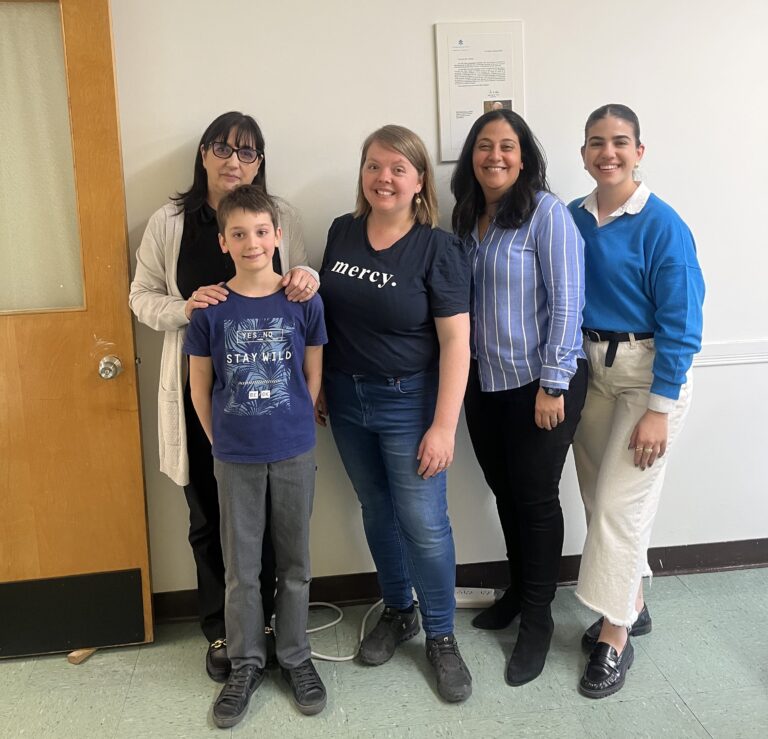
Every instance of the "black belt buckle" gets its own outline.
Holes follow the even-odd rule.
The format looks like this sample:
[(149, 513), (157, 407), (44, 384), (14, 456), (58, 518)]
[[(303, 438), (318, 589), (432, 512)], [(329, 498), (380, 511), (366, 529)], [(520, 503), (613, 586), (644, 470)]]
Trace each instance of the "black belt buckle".
[(603, 332), (603, 334), (596, 330), (586, 328), (582, 328), (583, 333), (593, 342), (602, 342), (607, 341), (608, 345), (605, 358), (604, 366), (608, 367), (612, 367), (615, 359), (619, 343), (631, 341), (632, 337), (637, 341), (655, 337), (653, 333), (607, 332)]
[(612, 368), (618, 348), (618, 344), (621, 339), (621, 335), (614, 332), (606, 332), (606, 336), (602, 336), (599, 331), (587, 328), (582, 328), (583, 332), (590, 341), (599, 343), (607, 341), (608, 345), (605, 357), (604, 366)]

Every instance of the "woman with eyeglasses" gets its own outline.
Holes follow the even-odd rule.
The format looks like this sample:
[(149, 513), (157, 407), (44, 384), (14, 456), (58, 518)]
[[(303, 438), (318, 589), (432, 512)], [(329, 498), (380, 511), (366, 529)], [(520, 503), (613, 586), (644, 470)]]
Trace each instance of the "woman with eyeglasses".
[[(200, 424), (191, 401), (186, 363), (182, 359), (182, 343), (192, 312), (226, 300), (228, 292), (222, 284), (235, 275), (232, 260), (219, 246), (216, 207), (224, 195), (241, 185), (256, 184), (266, 192), (266, 173), (263, 135), (254, 118), (235, 111), (218, 116), (203, 133), (195, 156), (193, 184), (188, 191), (179, 194), (151, 216), (138, 250), (136, 272), (130, 290), (129, 305), (141, 323), (164, 333), (158, 402), (159, 469), (184, 489), (190, 513), (189, 537), (197, 572), (200, 625), (210, 645), (206, 654), (206, 671), (214, 681), (225, 682), (231, 668), (226, 649), (225, 614), (225, 575), (219, 529), (219, 503), (210, 444)], [(276, 198), (283, 237), (275, 256), (275, 270), (285, 275), (283, 282), (288, 300), (303, 301), (313, 296), (319, 285), (317, 273), (306, 265), (307, 259), (298, 214), (286, 201)], [(261, 576), (265, 623), (269, 625), (273, 610), (275, 577), (273, 552), (268, 526), (264, 539)]]

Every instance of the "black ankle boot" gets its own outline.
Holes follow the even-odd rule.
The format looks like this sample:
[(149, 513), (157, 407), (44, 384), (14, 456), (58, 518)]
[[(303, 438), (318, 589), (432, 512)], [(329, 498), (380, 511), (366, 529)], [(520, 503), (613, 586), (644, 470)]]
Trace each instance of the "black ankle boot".
[(477, 615), (471, 622), (473, 627), (486, 630), (497, 630), (505, 628), (510, 625), (516, 616), (520, 613), (521, 607), (519, 596), (514, 588), (510, 587), (494, 604)]
[(539, 676), (543, 669), (549, 649), (554, 627), (554, 623), (551, 616), (551, 610), (549, 606), (545, 608), (523, 608), (522, 612), (518, 639), (506, 668), (506, 683), (512, 686), (519, 686), (529, 682)]

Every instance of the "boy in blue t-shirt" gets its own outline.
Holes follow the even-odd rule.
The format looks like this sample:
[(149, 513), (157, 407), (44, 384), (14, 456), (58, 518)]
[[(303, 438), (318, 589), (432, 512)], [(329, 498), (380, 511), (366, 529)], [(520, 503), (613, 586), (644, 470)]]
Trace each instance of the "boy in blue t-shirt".
[(227, 300), (193, 312), (183, 348), (190, 357), (190, 384), (193, 403), (201, 423), (212, 444), (221, 516), (221, 536), (226, 576), (225, 623), (232, 670), (213, 707), (213, 722), (220, 728), (232, 727), (244, 717), (252, 694), (264, 679), (266, 648), (259, 579), (264, 528), (267, 478), (271, 489), (271, 530), (276, 556), (277, 583), (275, 629), (277, 659), (299, 710), (306, 714), (320, 713), (326, 703), (326, 690), (313, 665), (306, 631), (310, 583), (309, 524), (314, 493), (315, 459), (314, 405), (321, 385), (322, 345), (327, 342), (321, 297), (314, 295), (307, 303), (289, 302), (273, 269), (273, 255), (281, 237), (276, 206), (257, 186), (242, 186), (222, 198), (217, 210), (221, 250), (232, 257), (237, 273), (227, 284)]

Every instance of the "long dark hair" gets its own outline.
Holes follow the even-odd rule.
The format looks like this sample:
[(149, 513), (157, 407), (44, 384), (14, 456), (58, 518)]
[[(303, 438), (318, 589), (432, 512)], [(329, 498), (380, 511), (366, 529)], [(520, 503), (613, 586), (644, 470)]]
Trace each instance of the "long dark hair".
[(518, 228), (530, 217), (535, 208), (535, 198), (538, 191), (549, 191), (546, 176), (546, 158), (540, 144), (522, 117), (508, 109), (488, 111), (477, 119), (469, 131), (451, 179), (451, 190), (456, 200), (452, 215), (453, 231), (462, 238), (470, 234), (479, 215), (484, 211), (486, 204), (482, 189), (474, 174), (473, 155), (475, 145), (481, 131), (487, 124), (497, 120), (505, 120), (515, 132), (519, 140), (523, 167), (517, 180), (501, 198), (494, 220), (501, 228)]
[[(208, 191), (207, 173), (203, 165), (202, 150), (207, 148), (217, 141), (227, 141), (230, 131), (235, 130), (235, 147), (249, 146), (265, 152), (265, 141), (262, 132), (256, 121), (250, 116), (237, 111), (232, 111), (219, 116), (210, 124), (201, 137), (197, 150), (194, 166), (194, 174), (192, 186), (188, 191), (177, 194), (171, 198), (178, 206), (180, 211), (193, 212), (201, 208), (207, 199)], [(266, 178), (266, 162), (264, 157), (255, 178), (251, 184), (257, 185), (267, 193)]]

